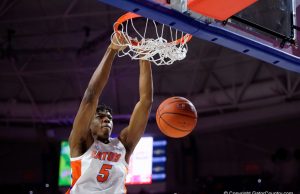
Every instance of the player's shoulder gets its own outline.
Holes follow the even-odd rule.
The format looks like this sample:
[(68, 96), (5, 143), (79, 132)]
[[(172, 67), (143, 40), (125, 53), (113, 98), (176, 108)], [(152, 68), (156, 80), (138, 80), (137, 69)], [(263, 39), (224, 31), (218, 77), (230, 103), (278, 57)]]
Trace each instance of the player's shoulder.
[(115, 137), (117, 138), (110, 138), (110, 144), (115, 147), (119, 147), (121, 149), (125, 149), (125, 147), (121, 140), (120, 141), (119, 137)]
[(115, 138), (110, 138), (109, 140), (111, 145), (117, 145), (122, 142), (118, 139), (120, 138), (113, 137)]

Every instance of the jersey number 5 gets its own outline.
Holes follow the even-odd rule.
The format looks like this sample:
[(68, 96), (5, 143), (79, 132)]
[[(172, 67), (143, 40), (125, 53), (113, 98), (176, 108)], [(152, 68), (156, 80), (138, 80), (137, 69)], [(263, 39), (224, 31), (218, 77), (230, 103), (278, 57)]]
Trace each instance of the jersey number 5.
[(97, 178), (98, 182), (102, 182), (102, 183), (106, 181), (107, 180), (109, 175), (109, 171), (112, 167), (112, 165), (107, 164), (103, 164), (97, 176)]

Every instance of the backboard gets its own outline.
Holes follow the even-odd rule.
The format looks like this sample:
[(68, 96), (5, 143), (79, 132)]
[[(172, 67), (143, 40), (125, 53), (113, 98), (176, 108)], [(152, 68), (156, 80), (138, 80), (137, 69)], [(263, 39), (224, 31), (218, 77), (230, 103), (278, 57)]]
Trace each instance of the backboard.
[[(220, 7), (220, 0), (205, 0), (201, 1), (191, 0), (97, 0), (100, 2), (114, 6), (127, 11), (133, 12), (161, 23), (168, 25), (197, 37), (223, 46), (237, 51), (283, 68), (293, 71), (300, 72), (300, 51), (298, 47), (299, 38), (297, 36), (300, 17), (297, 12), (300, 8), (300, 0), (268, 0), (258, 1), (252, 0), (242, 1), (246, 4), (241, 4), (238, 8), (229, 10), (229, 8), (241, 1), (235, 0), (225, 0)], [(226, 10), (227, 15), (220, 17), (214, 14), (220, 12), (220, 8)], [(210, 2), (207, 4), (201, 5), (195, 10), (195, 2)], [(213, 14), (202, 11), (206, 10), (208, 5)]]

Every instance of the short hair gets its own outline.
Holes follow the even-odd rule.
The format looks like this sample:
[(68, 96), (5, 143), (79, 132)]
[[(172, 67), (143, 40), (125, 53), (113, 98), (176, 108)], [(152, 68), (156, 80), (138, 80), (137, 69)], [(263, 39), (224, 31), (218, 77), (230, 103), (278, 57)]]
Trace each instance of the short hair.
[(112, 114), (112, 108), (104, 104), (101, 104), (97, 106), (96, 113), (107, 111), (111, 114)]

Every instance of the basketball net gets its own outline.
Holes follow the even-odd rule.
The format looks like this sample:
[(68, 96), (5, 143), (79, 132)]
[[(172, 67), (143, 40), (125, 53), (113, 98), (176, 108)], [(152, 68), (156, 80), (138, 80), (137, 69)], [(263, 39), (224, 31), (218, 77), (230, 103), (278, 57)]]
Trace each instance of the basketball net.
[[(188, 52), (188, 47), (186, 43), (190, 40), (192, 36), (188, 34), (184, 34), (183, 32), (174, 31), (171, 27), (167, 27), (163, 24), (162, 25), (161, 30), (158, 29), (157, 24), (154, 20), (146, 19), (145, 29), (143, 33), (139, 32), (134, 25), (133, 19), (141, 16), (129, 12), (118, 19), (114, 26), (114, 31), (111, 36), (112, 43), (119, 46), (126, 47), (126, 48), (118, 52), (118, 56), (121, 57), (128, 55), (133, 59), (137, 60), (141, 59), (150, 61), (157, 65), (170, 65), (179, 60), (183, 60), (186, 56), (187, 50)], [(147, 29), (149, 22), (153, 22), (155, 29), (155, 38), (146, 37)], [(123, 36), (125, 40), (121, 42), (116, 38), (117, 42), (113, 41), (113, 37), (115, 34)], [(137, 37), (130, 37), (128, 28), (134, 29), (132, 30), (136, 32)], [(164, 38), (164, 33), (167, 28), (170, 30), (169, 35), (171, 40), (167, 40), (165, 36)]]

